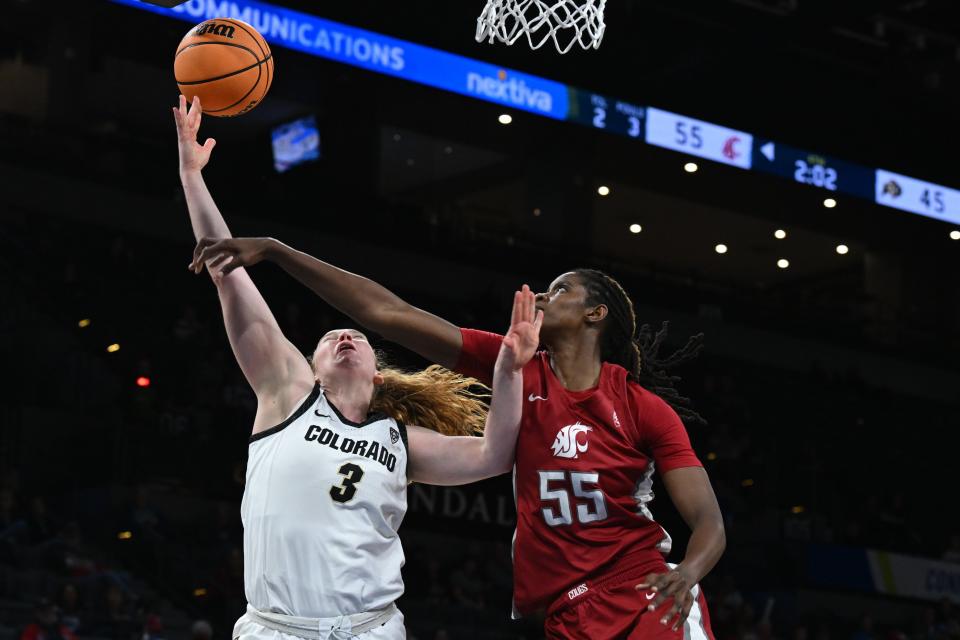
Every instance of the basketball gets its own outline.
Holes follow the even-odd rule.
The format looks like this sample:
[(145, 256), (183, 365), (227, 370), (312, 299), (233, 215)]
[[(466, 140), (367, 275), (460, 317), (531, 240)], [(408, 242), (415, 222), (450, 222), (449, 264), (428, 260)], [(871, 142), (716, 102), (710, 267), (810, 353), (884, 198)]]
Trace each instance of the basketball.
[(175, 77), (181, 93), (190, 101), (199, 95), (204, 114), (222, 117), (236, 116), (252, 110), (264, 99), (271, 85), (274, 73), (274, 64), (270, 48), (264, 39), (251, 25), (239, 20), (228, 18), (215, 18), (191, 28), (177, 48), (174, 65)]

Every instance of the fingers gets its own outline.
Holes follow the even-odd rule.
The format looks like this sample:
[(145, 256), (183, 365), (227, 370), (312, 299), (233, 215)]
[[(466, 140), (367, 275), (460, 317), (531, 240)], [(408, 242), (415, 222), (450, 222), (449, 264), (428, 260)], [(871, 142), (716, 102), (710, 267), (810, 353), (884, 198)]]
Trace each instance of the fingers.
[(535, 305), (534, 297), (530, 288), (527, 284), (524, 284), (521, 289), (521, 293), (523, 305), (523, 321), (528, 322), (532, 322), (535, 314), (534, 303)]
[(533, 325), (534, 325), (534, 329), (538, 337), (543, 321), (544, 315), (542, 310), (537, 310), (535, 318)]
[(213, 149), (216, 145), (216, 140), (212, 138), (208, 138), (203, 145), (203, 149), (208, 153), (212, 152)]
[(644, 589), (649, 589), (653, 591), (657, 591), (656, 585), (660, 577), (666, 574), (661, 574), (649, 573), (643, 580), (643, 581), (635, 586), (635, 589), (639, 590)]
[(675, 623), (672, 628), (674, 631), (678, 631), (683, 625), (689, 616), (691, 610), (694, 603), (694, 599), (691, 593), (688, 592), (681, 610)]
[(193, 252), (193, 258), (190, 267), (195, 273), (199, 273), (199, 268), (203, 263), (199, 260), (200, 256), (206, 248), (211, 246), (217, 243), (217, 240), (209, 237), (203, 237), (198, 242)]
[(224, 245), (226, 243), (218, 243), (203, 250), (198, 258), (197, 272), (199, 272), (206, 263), (210, 269), (210, 261), (218, 258), (222, 255), (232, 255), (232, 248)]
[(231, 254), (229, 261), (220, 269), (220, 273), (224, 276), (228, 275), (234, 271), (234, 270), (243, 266), (241, 261)]
[(678, 594), (674, 599), (673, 605), (666, 609), (660, 619), (660, 623), (665, 626), (669, 625), (674, 630), (678, 629), (678, 624), (682, 624), (684, 618), (682, 614), (684, 609), (686, 599), (683, 594)]
[(212, 258), (226, 251), (230, 251), (232, 248), (226, 240), (220, 240), (204, 237), (199, 241), (194, 250), (193, 259), (190, 268), (196, 273), (200, 273), (205, 263)]
[[(674, 570), (664, 574), (648, 574), (641, 583), (634, 587), (638, 590), (649, 590), (645, 597), (650, 601), (646, 608), (651, 612), (657, 611), (661, 615), (660, 623), (671, 628), (675, 631), (679, 629), (685, 621), (693, 604), (693, 598), (689, 587), (681, 575)], [(663, 605), (669, 600), (673, 600), (669, 607), (663, 608)]]
[(233, 256), (229, 254), (225, 253), (220, 253), (207, 263), (208, 270), (212, 272), (216, 270), (221, 271), (223, 270), (218, 268), (224, 264), (226, 260), (232, 260)]
[(192, 101), (189, 113), (190, 118), (189, 122), (192, 129), (198, 129), (201, 118), (202, 110), (199, 96), (195, 95)]
[(513, 309), (511, 319), (511, 326), (516, 326), (521, 323), (528, 322), (533, 323), (535, 313), (535, 297), (528, 285), (524, 284), (520, 291), (515, 292)]
[(647, 608), (652, 611), (660, 607), (666, 599), (672, 595), (671, 589), (672, 583), (671, 573), (666, 573), (662, 574), (649, 574), (642, 583), (636, 585), (635, 589), (640, 590), (647, 590), (657, 595), (653, 598), (647, 597), (650, 602)]

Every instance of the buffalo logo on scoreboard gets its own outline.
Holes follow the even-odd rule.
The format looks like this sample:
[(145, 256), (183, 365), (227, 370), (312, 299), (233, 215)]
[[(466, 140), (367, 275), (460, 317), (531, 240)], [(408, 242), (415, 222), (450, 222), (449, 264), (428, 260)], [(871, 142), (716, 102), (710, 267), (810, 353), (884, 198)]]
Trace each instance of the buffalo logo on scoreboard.
[(200, 36), (205, 34), (209, 34), (233, 39), (235, 30), (234, 26), (228, 24), (213, 22), (205, 22), (197, 27), (195, 31), (195, 35)]
[(890, 196), (893, 198), (897, 198), (902, 195), (902, 189), (898, 183), (893, 180), (889, 180), (883, 187), (882, 194)]
[[(592, 430), (592, 428), (579, 422), (563, 427), (558, 433), (551, 447), (554, 456), (557, 457), (574, 459), (578, 457), (578, 453), (586, 452), (588, 448), (588, 443), (586, 439), (586, 434)], [(580, 433), (584, 434), (584, 438), (582, 442), (578, 438)]]

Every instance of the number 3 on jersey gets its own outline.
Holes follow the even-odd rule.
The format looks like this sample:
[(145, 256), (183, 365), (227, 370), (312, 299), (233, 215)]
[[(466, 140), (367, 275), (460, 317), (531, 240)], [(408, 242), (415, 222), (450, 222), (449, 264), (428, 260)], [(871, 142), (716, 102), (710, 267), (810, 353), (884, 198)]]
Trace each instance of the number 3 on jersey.
[[(540, 487), (540, 496), (542, 501), (553, 500), (559, 504), (559, 516), (552, 507), (545, 507), (541, 510), (547, 524), (552, 527), (572, 524), (573, 520), (567, 483), (567, 471), (539, 471)], [(584, 485), (598, 485), (599, 474), (595, 472), (569, 472), (569, 485), (575, 497), (583, 499), (589, 502), (576, 504), (577, 519), (582, 525), (606, 519), (607, 513), (604, 494), (599, 488), (587, 489)], [(562, 483), (559, 488), (551, 488), (551, 482)], [(592, 501), (593, 510), (589, 509)]]
[(358, 465), (351, 463), (344, 463), (337, 472), (345, 477), (340, 485), (331, 487), (330, 491), (330, 495), (333, 500), (340, 503), (346, 503), (353, 499), (357, 490), (356, 486), (361, 480), (364, 474), (363, 469)]

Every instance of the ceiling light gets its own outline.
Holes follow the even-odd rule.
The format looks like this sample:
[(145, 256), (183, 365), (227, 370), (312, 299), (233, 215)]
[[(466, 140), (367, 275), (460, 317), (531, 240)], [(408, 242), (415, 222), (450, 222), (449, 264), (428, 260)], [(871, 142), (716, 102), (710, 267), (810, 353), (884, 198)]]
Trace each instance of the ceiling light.
[(684, 170), (689, 173), (693, 173), (697, 172), (699, 167), (695, 162), (689, 162), (684, 165)]
[(950, 238), (953, 240), (960, 240), (960, 230), (952, 230), (950, 233)]
[(778, 239), (785, 239), (787, 235), (786, 231), (782, 229), (777, 229), (774, 233), (775, 238)]
[(635, 223), (630, 225), (629, 229), (631, 233), (635, 234), (639, 234), (642, 230), (641, 224), (637, 224)]
[(849, 247), (848, 249), (847, 245), (842, 244), (838, 244), (836, 248), (836, 252), (841, 255), (846, 255), (849, 251)]
[(498, 118), (499, 123), (506, 125), (510, 124), (513, 120), (511, 114), (501, 114)]
[(782, 259), (782, 258), (777, 261), (777, 266), (782, 269), (786, 269), (788, 268), (790, 264), (788, 260), (786, 259)]
[(602, 185), (598, 187), (598, 194), (602, 196), (606, 196), (610, 194), (610, 188), (604, 185)]
[(728, 252), (728, 247), (724, 244), (716, 244), (715, 249), (716, 253), (720, 254), (724, 254)]
[(826, 198), (823, 203), (824, 207), (828, 208), (829, 209), (835, 208), (837, 206), (837, 202), (835, 199), (831, 198)]

